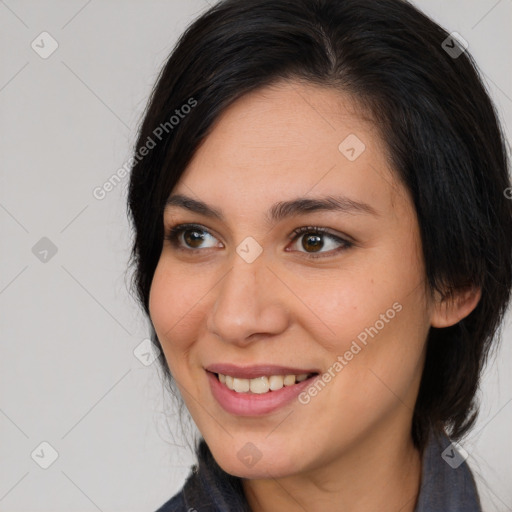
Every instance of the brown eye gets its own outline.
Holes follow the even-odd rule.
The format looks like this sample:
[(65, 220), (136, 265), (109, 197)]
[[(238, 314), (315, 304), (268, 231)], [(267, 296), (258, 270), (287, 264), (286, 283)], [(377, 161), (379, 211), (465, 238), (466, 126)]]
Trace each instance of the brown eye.
[[(300, 237), (302, 250), (298, 251), (305, 253), (307, 257), (312, 258), (327, 257), (336, 254), (353, 246), (353, 243), (331, 233), (327, 229), (319, 227), (310, 226), (296, 229), (293, 233), (293, 240), (294, 244)], [(328, 249), (323, 251), (324, 247)]]
[(324, 241), (323, 243), (322, 237), (317, 234), (310, 234), (302, 238), (302, 247), (307, 250), (312, 250), (310, 251), (316, 252), (320, 250), (324, 245)]
[(198, 230), (194, 229), (188, 229), (183, 231), (183, 239), (188, 246), (195, 248), (199, 247), (204, 240), (204, 234)]
[[(210, 248), (219, 246), (219, 243), (215, 237), (205, 229), (200, 226), (183, 224), (175, 226), (168, 230), (165, 235), (165, 239), (170, 241), (175, 248), (181, 250), (188, 250), (192, 251), (196, 249)], [(204, 245), (206, 242), (207, 244), (209, 237), (212, 241), (208, 245)]]

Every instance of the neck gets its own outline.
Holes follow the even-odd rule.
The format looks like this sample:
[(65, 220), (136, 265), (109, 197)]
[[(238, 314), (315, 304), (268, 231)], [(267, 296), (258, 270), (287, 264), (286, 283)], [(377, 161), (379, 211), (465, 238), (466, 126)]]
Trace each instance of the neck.
[(304, 512), (304, 510), (342, 510), (346, 512), (366, 512), (370, 510), (378, 510), (382, 512), (414, 512), (419, 492), (421, 479), (421, 455), (414, 445), (410, 434), (400, 429), (392, 429), (388, 431), (381, 431), (357, 443), (341, 455), (310, 469), (306, 472), (276, 479), (242, 480), (245, 496), (253, 512), (269, 512), (277, 510), (286, 510), (290, 512)]

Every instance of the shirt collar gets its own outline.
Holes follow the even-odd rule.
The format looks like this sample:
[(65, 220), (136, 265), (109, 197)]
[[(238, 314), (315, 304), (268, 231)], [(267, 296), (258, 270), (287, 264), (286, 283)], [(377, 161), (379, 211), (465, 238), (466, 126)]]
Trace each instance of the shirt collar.
[(467, 456), (463, 450), (459, 451), (445, 434), (435, 434), (431, 432), (423, 457), (421, 487), (415, 512), (436, 512), (440, 511), (447, 512), (481, 512), (481, 506), (474, 478), (465, 460)]

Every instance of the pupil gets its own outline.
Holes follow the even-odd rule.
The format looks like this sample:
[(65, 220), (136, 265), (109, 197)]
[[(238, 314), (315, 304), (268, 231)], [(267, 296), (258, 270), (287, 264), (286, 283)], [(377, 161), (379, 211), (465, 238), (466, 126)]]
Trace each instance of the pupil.
[(313, 234), (304, 238), (303, 246), (306, 250), (307, 249), (309, 248), (305, 245), (310, 243), (310, 249), (313, 249), (313, 251), (317, 251), (323, 247), (323, 243), (321, 239), (321, 236), (317, 234)]
[[(196, 247), (200, 245), (203, 240), (203, 235), (202, 235), (196, 230), (189, 230), (185, 232), (184, 237), (187, 244), (193, 247)], [(190, 236), (191, 232), (194, 235)]]

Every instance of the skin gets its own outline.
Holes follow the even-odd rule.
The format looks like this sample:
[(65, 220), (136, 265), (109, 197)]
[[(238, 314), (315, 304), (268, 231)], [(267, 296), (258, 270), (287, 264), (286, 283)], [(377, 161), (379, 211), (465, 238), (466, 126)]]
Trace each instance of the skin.
[[(205, 202), (223, 212), (224, 222), (173, 205), (164, 211), (165, 230), (182, 223), (201, 224), (206, 238), (196, 246), (183, 244), (181, 252), (167, 239), (155, 272), (150, 295), (150, 315), (172, 373), (193, 418), (222, 469), (243, 478), (244, 491), (253, 511), (317, 511), (324, 510), (413, 512), (421, 480), (421, 455), (413, 446), (410, 430), (425, 354), (425, 342), (430, 326), (442, 327), (456, 323), (476, 306), (480, 291), (466, 291), (447, 303), (427, 293), (419, 229), (413, 204), (407, 190), (396, 180), (377, 126), (358, 109), (354, 100), (338, 91), (306, 83), (285, 81), (243, 96), (226, 109), (173, 190)], [(296, 401), (261, 417), (242, 417), (227, 413), (213, 398), (204, 367), (221, 362), (245, 365), (266, 363), (327, 371), (366, 327), (372, 326), (397, 302), (402, 308), (307, 405)], [(296, 214), (269, 227), (263, 216), (274, 203), (302, 196), (317, 197), (340, 194), (370, 205), (378, 214), (321, 211)], [(339, 237), (354, 239), (350, 248), (322, 234), (323, 248), (316, 252), (306, 233), (291, 241), (289, 237), (296, 227), (320, 225)], [(356, 134), (367, 148), (352, 162), (337, 147), (349, 134)], [(249, 264), (235, 250), (247, 236), (253, 237), (264, 251)], [(250, 441), (262, 456), (258, 462), (249, 468), (236, 455)], [(318, 259), (309, 259), (307, 254), (321, 254)]]

